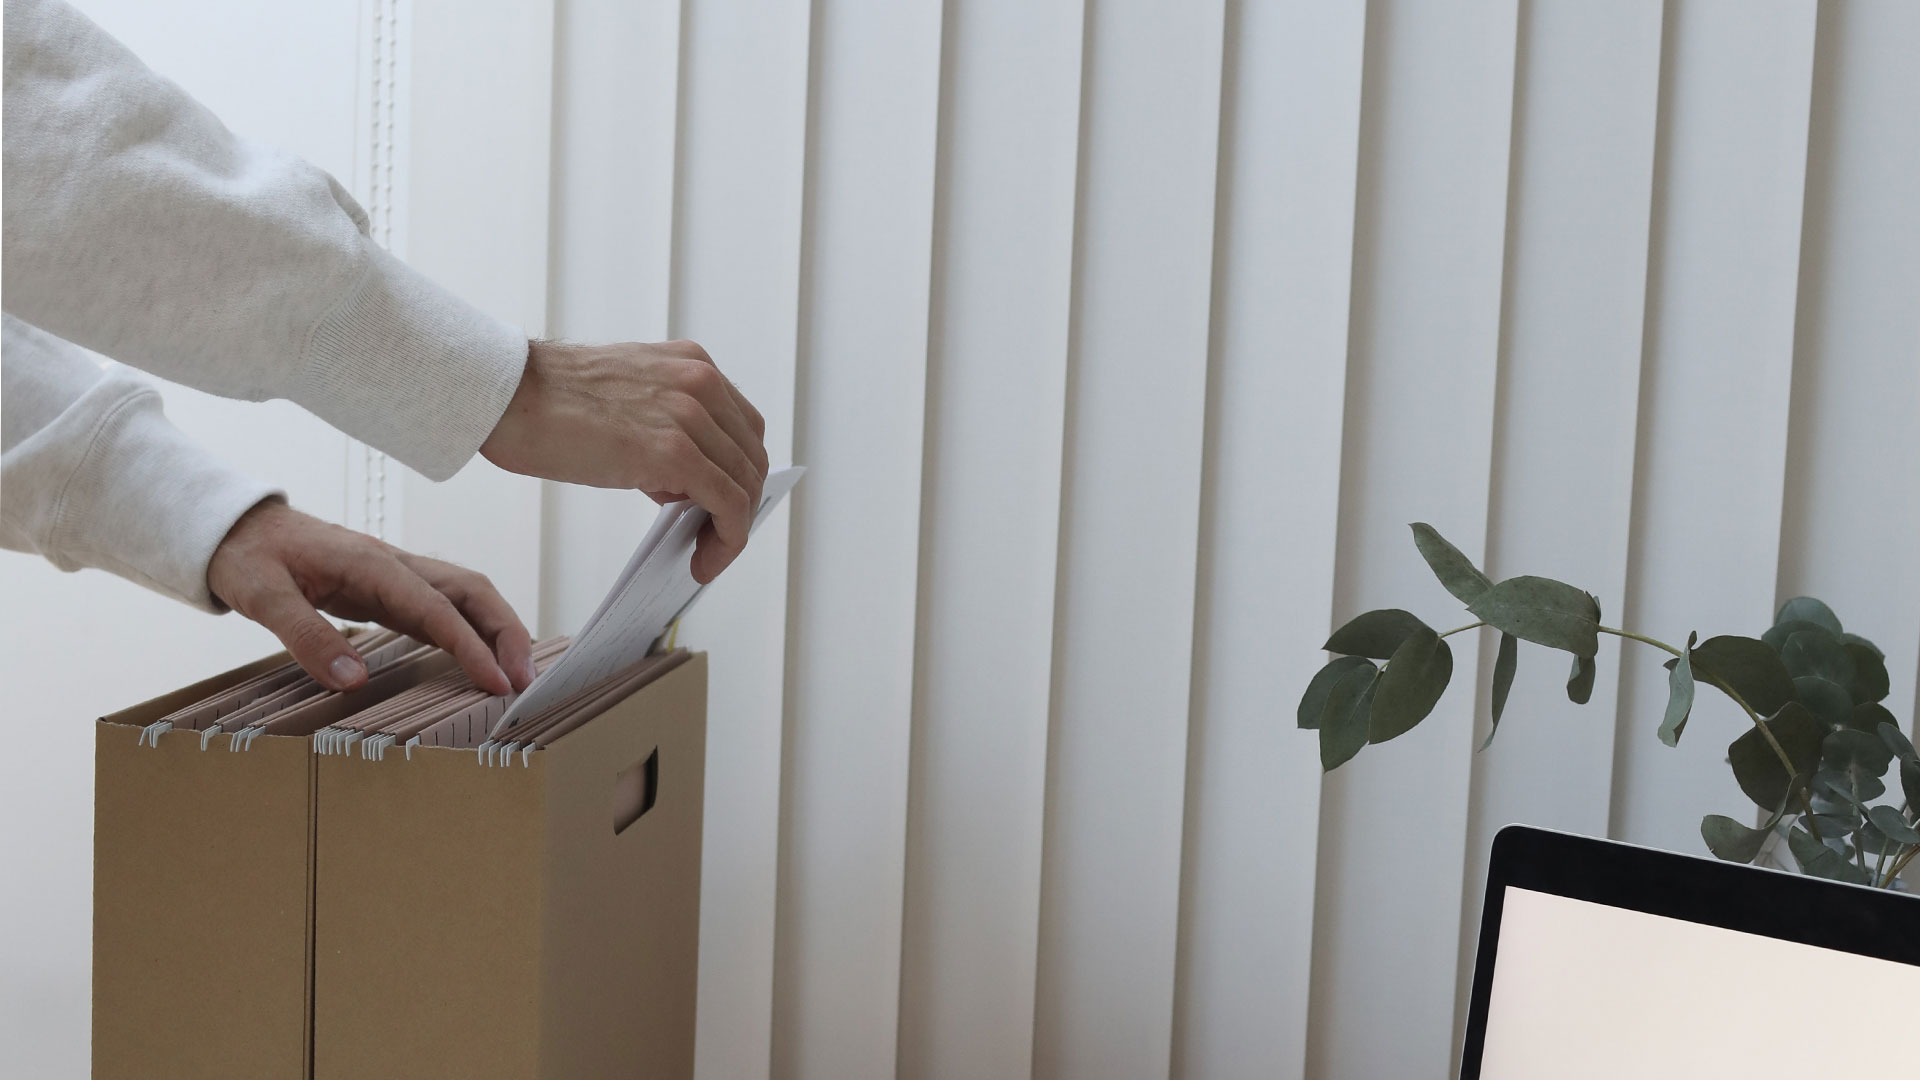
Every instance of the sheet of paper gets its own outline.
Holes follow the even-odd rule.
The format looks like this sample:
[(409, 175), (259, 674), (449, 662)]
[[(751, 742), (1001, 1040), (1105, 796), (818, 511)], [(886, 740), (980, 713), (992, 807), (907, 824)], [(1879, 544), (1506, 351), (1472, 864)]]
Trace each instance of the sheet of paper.
[[(576, 693), (617, 674), (641, 660), (667, 627), (696, 600), (703, 588), (693, 577), (690, 566), (698, 535), (710, 515), (688, 501), (665, 505), (598, 609), (577, 634), (568, 650), (519, 695), (493, 728), (492, 737), (498, 739), (513, 726)], [(756, 530), (803, 475), (805, 467), (791, 467), (770, 472), (752, 525)]]

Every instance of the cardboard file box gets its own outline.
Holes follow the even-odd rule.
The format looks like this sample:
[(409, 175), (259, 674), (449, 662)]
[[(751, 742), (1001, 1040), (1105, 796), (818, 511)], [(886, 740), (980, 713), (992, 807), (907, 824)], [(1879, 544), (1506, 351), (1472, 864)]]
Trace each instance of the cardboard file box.
[(474, 751), (425, 746), (371, 760), (352, 753), (319, 757), (314, 1045), (316, 1078), (537, 1078), (692, 1077), (695, 1015), (707, 675), (706, 655), (697, 654), (540, 752), (484, 764)]
[[(95, 1077), (187, 1078), (530, 1077), (691, 1077), (696, 981), (706, 679), (705, 655), (695, 654), (583, 725), (534, 753), (488, 767), (474, 750), (421, 746), (376, 760), (313, 754), (311, 733), (260, 736), (235, 752), (229, 736), (176, 730), (141, 740), (147, 723), (286, 661), (273, 656), (100, 720), (96, 734), (93, 1062)], [(446, 669), (443, 664), (346, 696), (355, 708)]]
[(201, 1077), (210, 1080), (298, 1080), (308, 1074), (312, 903), (313, 762), (306, 739), (265, 736), (246, 754), (228, 752), (229, 737), (215, 737), (203, 752), (199, 734), (185, 730), (163, 734), (150, 745), (139, 743), (143, 726), (177, 709), (286, 661), (282, 653), (105, 718), (96, 725), (93, 957), (93, 1067), (95, 1077)]

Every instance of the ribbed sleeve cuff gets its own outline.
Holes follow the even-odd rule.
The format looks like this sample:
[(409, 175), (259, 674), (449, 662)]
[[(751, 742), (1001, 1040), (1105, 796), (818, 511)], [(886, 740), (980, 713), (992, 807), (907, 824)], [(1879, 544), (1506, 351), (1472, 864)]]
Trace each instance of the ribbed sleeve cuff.
[(313, 333), (294, 400), (332, 425), (436, 481), (450, 478), (476, 453), (506, 409), (519, 384), (527, 360), (528, 340), (522, 331), (485, 315), (383, 250), (369, 244), (370, 266), (352, 292), (320, 322)]
[(49, 544), (63, 570), (94, 565), (210, 612), (226, 611), (207, 586), (207, 569), (214, 552), (238, 519), (261, 500), (285, 494), (238, 473), (210, 456), (165, 420), (156, 392), (145, 389), (121, 401), (104, 417), (61, 496)]

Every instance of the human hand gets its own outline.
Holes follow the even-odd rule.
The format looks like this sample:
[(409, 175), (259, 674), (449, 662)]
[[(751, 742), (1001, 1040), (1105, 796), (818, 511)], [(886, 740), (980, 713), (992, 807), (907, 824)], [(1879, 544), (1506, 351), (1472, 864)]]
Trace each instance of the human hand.
[(367, 667), (343, 634), (318, 613), (322, 610), (347, 620), (376, 622), (451, 653), (476, 685), (495, 695), (526, 688), (534, 676), (529, 632), (486, 576), (437, 560), (407, 553), (374, 538), (309, 516), (276, 499), (260, 502), (239, 519), (214, 552), (206, 577), (214, 597), (273, 632), (305, 671), (330, 690), (352, 690), (367, 683)]
[(712, 515), (699, 538), (692, 565), (696, 580), (710, 582), (743, 550), (768, 469), (762, 417), (697, 344), (687, 341), (580, 346), (535, 340), (520, 385), (501, 420), (480, 449), (490, 462), (509, 471), (560, 481), (601, 487), (639, 489), (660, 504), (689, 498)]

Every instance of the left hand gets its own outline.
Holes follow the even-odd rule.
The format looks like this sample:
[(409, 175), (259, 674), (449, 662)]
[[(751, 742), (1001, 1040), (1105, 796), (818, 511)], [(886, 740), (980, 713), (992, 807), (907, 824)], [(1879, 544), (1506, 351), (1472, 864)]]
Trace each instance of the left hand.
[(534, 678), (529, 632), (486, 576), (442, 561), (405, 552), (374, 538), (310, 516), (272, 498), (256, 505), (238, 520), (216, 550), (208, 566), (207, 582), (216, 599), (272, 631), (306, 672), (329, 689), (344, 691), (366, 685), (367, 666), (343, 634), (320, 614), (321, 610), (350, 621), (372, 621), (451, 652), (475, 684), (496, 696), (525, 688)]

